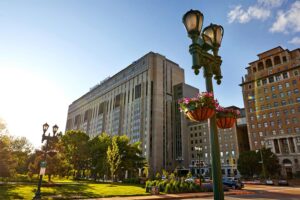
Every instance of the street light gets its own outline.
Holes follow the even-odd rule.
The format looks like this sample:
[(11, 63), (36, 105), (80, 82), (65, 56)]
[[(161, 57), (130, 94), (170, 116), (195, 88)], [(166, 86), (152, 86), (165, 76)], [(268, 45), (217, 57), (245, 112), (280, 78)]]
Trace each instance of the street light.
[[(204, 69), (204, 76), (206, 84), (206, 88), (207, 92), (213, 93), (213, 89), (212, 76), (216, 80), (218, 85), (221, 84), (222, 75), (220, 66), (221, 66), (222, 61), (220, 56), (218, 56), (218, 52), (223, 36), (224, 30), (222, 26), (214, 24), (211, 24), (203, 30), (202, 35), (201, 32), (203, 21), (203, 15), (200, 11), (194, 10), (189, 10), (183, 17), (183, 22), (188, 33), (188, 36), (192, 39), (192, 43), (189, 47), (189, 51), (192, 56), (193, 63), (192, 68), (197, 76), (202, 66)], [(224, 200), (224, 195), (222, 181), (220, 158), (220, 154), (217, 129), (216, 122), (216, 116), (215, 114), (209, 119), (210, 129), (211, 152), (212, 156), (212, 172), (213, 182), (214, 200)], [(212, 50), (212, 54), (208, 52)]]
[(256, 152), (260, 151), (260, 152), (261, 161), (258, 162), (262, 164), (262, 168), (264, 179), (265, 181), (266, 179), (266, 174), (264, 162), (263, 157), (262, 150), (261, 147), (258, 151), (257, 149)]
[(195, 150), (200, 152), (196, 154), (198, 155), (198, 160), (199, 164), (198, 162), (199, 168), (199, 178), (201, 178), (201, 163), (202, 151), (202, 147), (195, 147)]
[(59, 127), (55, 124), (53, 127), (53, 136), (50, 136), (50, 132), (47, 136), (46, 134), (47, 130), (48, 130), (49, 126), (46, 122), (44, 125), (43, 123), (43, 127), (42, 144), (46, 139), (46, 144), (44, 152), (44, 157), (42, 162), (41, 160), (40, 167), (40, 175), (39, 179), (38, 186), (37, 190), (33, 199), (36, 200), (41, 199), (41, 189), (40, 191), (43, 176), (45, 173), (46, 167), (46, 163), (47, 153), (51, 153), (53, 152), (48, 152), (48, 141), (52, 140), (57, 138), (56, 134), (58, 130)]

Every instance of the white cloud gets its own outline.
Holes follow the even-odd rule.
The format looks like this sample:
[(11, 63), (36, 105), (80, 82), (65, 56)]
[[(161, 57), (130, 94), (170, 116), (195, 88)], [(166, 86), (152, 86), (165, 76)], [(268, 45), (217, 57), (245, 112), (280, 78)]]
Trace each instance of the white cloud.
[(261, 5), (265, 7), (272, 8), (279, 7), (283, 4), (285, 0), (258, 0), (258, 4)]
[(279, 32), (288, 33), (289, 31), (296, 32), (300, 32), (300, 1), (297, 1), (292, 4), (290, 9), (285, 12), (281, 11), (278, 12), (276, 21), (275, 21), (270, 29), (271, 32)]
[(296, 45), (300, 45), (300, 37), (294, 37), (293, 39), (288, 42), (289, 43)]
[(261, 8), (257, 6), (251, 6), (246, 10), (242, 9), (242, 7), (243, 6), (239, 5), (232, 10), (228, 13), (228, 22), (230, 23), (234, 23), (232, 22), (236, 21), (240, 23), (246, 23), (253, 19), (262, 20), (263, 20), (267, 19), (270, 15), (271, 14), (270, 10), (264, 9), (266, 8)]

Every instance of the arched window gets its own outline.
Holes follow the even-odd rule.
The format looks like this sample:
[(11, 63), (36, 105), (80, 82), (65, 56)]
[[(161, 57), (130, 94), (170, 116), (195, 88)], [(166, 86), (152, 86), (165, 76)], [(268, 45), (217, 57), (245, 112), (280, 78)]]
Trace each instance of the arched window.
[(279, 56), (275, 56), (274, 59), (274, 65), (277, 65), (281, 63), (280, 57)]
[(258, 65), (258, 71), (260, 71), (264, 69), (264, 66), (262, 62), (259, 62)]
[(257, 70), (256, 67), (253, 67), (253, 72), (254, 74)]
[(267, 68), (272, 67), (272, 63), (271, 59), (267, 59), (266, 62), (266, 66)]

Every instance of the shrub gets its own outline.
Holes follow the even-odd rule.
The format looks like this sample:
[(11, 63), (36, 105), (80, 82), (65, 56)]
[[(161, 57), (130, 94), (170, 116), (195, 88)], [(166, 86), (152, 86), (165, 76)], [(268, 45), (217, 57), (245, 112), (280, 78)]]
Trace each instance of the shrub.
[(164, 191), (166, 193), (171, 193), (171, 184), (169, 183), (167, 183)]

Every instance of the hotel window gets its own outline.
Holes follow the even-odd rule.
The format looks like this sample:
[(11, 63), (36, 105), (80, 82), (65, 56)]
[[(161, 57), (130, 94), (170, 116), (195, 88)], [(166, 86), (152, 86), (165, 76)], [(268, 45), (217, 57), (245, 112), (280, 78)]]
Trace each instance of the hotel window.
[(271, 91), (275, 91), (275, 86), (271, 86)]
[(261, 128), (261, 124), (259, 122), (257, 125), (258, 128)]
[(265, 100), (263, 99), (265, 98), (261, 97), (259, 99), (261, 102)]
[(292, 115), (293, 114), (295, 113), (295, 109), (292, 108), (291, 111)]
[(191, 144), (193, 144), (193, 140), (191, 140)]
[(286, 116), (288, 114), (288, 110), (284, 110), (283, 112)]
[(285, 97), (285, 94), (282, 92), (280, 92), (280, 97), (283, 98)]
[(296, 133), (300, 133), (300, 128), (299, 127), (295, 127), (295, 131)]
[(289, 88), (290, 86), (289, 82), (286, 82), (285, 84), (286, 88)]
[(253, 123), (251, 126), (252, 129), (255, 129), (255, 125)]
[(264, 127), (268, 127), (268, 123), (266, 122), (264, 122)]
[(288, 102), (289, 104), (293, 104), (293, 99), (289, 99)]
[(288, 73), (286, 72), (283, 73), (283, 78), (286, 79), (288, 78)]
[(254, 116), (252, 116), (250, 118), (252, 122), (254, 120)]
[(266, 88), (264, 88), (264, 93), (268, 93), (268, 89)]
[(275, 124), (274, 121), (271, 121), (270, 124), (272, 126), (276, 125)]
[(278, 132), (280, 132), (280, 134), (284, 134), (284, 130), (282, 129)]
[(297, 89), (294, 89), (294, 94), (295, 94), (299, 93), (299, 89), (295, 88)]
[(292, 84), (295, 85), (297, 84), (297, 80), (292, 80)]
[(266, 114), (263, 114), (263, 119), (266, 119)]
[(289, 90), (288, 92), (287, 90), (287, 95), (290, 96), (291, 96), (292, 92)]
[(273, 113), (271, 113), (273, 112), (269, 113), (269, 117), (272, 118), (273, 117)]
[(272, 94), (272, 98), (277, 98), (277, 95), (276, 94)]
[(278, 86), (279, 91), (280, 90), (282, 90), (282, 85), (280, 83)]
[(272, 134), (275, 135), (276, 135), (276, 130), (272, 130)]
[(256, 83), (257, 86), (261, 86), (261, 84), (260, 80), (257, 80)]
[(267, 101), (271, 99), (269, 98), (271, 97), (267, 96), (265, 98)]
[(296, 124), (298, 123), (298, 119), (294, 117), (295, 118), (292, 118), (293, 123)]
[(257, 115), (257, 116), (258, 121), (261, 117), (260, 115)]
[(281, 126), (282, 124), (282, 123), (280, 119), (278, 120), (277, 121), (278, 126)]
[(294, 76), (298, 76), (299, 75), (299, 71), (298, 70), (294, 70)]
[(262, 137), (263, 137), (263, 132), (259, 132), (259, 136)]
[(281, 75), (276, 75), (275, 77), (276, 81), (280, 81), (281, 79)]
[(263, 85), (266, 85), (267, 83), (267, 79), (263, 79), (262, 82)]
[(283, 62), (287, 62), (287, 60), (286, 56), (283, 56), (282, 58)]
[(284, 100), (281, 101), (282, 106), (286, 105), (286, 101)]
[(274, 81), (274, 77), (273, 76), (268, 78), (269, 79), (269, 83), (273, 83)]
[(296, 101), (299, 102), (300, 102), (300, 97), (297, 97)]

